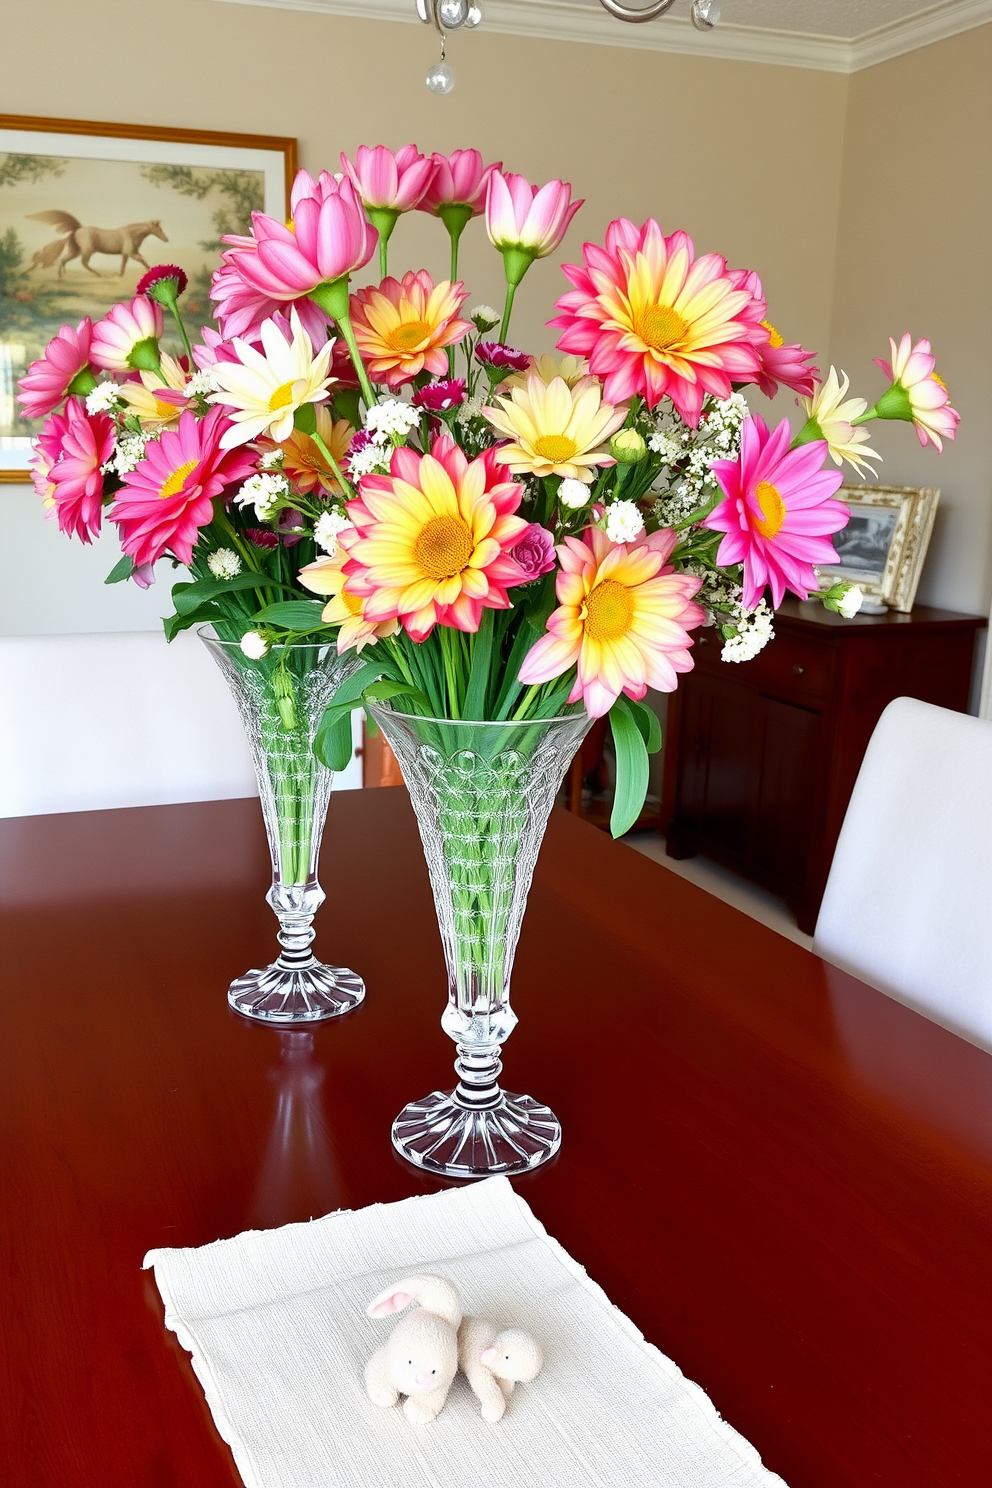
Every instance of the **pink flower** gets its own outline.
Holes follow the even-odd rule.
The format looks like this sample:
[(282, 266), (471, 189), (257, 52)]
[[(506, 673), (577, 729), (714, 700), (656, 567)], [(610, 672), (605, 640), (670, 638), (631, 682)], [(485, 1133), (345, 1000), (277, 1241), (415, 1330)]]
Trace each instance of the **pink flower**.
[[(296, 309), (313, 345), (322, 345), (327, 336), (328, 316), (315, 302), (305, 295), (289, 299), (274, 297), (261, 291), (247, 281), (241, 271), (248, 258), (257, 255), (258, 244), (255, 238), (229, 235), (222, 240), (235, 246), (222, 254), (222, 267), (214, 272), (211, 284), (211, 296), (216, 306), (216, 316), (227, 342), (237, 336), (250, 341), (257, 341), (262, 323), (280, 313), (288, 315), (292, 307)], [(204, 327), (203, 335), (206, 343), (208, 328)], [(200, 360), (195, 350), (194, 355), (200, 365)]]
[(351, 299), (351, 312), (357, 346), (372, 379), (395, 388), (426, 371), (438, 375), (449, 369), (446, 348), (462, 340), (472, 325), (457, 315), (467, 295), (460, 282), (441, 281), (436, 286), (426, 270), (405, 273), (401, 282), (389, 275), (379, 285), (360, 289)]
[(555, 568), (555, 547), (553, 535), (542, 526), (532, 522), (510, 551), (510, 556), (525, 576), (525, 582), (536, 579)]
[(766, 303), (761, 280), (755, 271), (729, 270), (728, 277), (736, 289), (746, 291), (751, 297), (751, 303), (741, 311), (739, 318), (748, 324), (751, 342), (759, 358), (760, 365), (756, 380), (760, 391), (769, 398), (774, 398), (781, 384), (803, 396), (811, 398), (820, 369), (810, 365), (816, 354), (807, 352), (798, 344), (785, 345), (782, 336), (766, 317)]
[(138, 295), (128, 304), (120, 302), (113, 306), (107, 316), (94, 326), (89, 353), (94, 364), (108, 370), (125, 372), (143, 367), (147, 370), (156, 370), (158, 362), (158, 342), (163, 330), (162, 308), (148, 297)]
[(342, 151), (340, 158), (342, 168), (367, 209), (386, 209), (400, 214), (417, 207), (429, 185), (435, 170), (434, 158), (423, 156), (413, 144), (402, 147), (395, 155), (385, 146), (359, 146), (354, 164)]
[(346, 504), (353, 526), (337, 535), (348, 556), (343, 568), (348, 592), (362, 601), (362, 619), (372, 624), (398, 619), (414, 641), (423, 641), (437, 624), (473, 633), (479, 629), (483, 608), (509, 609), (508, 588), (526, 581), (510, 552), (530, 526), (515, 514), (523, 493), (519, 484), (507, 479), (489, 449), (471, 462), (446, 433), (435, 440), (428, 455), (403, 446), (394, 450), (389, 475), (370, 474), (360, 480), (360, 497)]
[(562, 329), (558, 349), (589, 357), (591, 372), (605, 380), (604, 397), (614, 405), (640, 393), (652, 409), (667, 395), (684, 421), (696, 428), (707, 391), (722, 399), (730, 396), (734, 383), (754, 383), (762, 365), (753, 343), (757, 312), (765, 308), (748, 289), (737, 287), (723, 257), (713, 253), (696, 259), (692, 242), (683, 231), (666, 238), (653, 218), (639, 229), (627, 219), (617, 219), (607, 229), (605, 247), (584, 244), (584, 265), (564, 265), (564, 273), (576, 287), (555, 304), (561, 314), (548, 323)]
[(141, 277), (136, 287), (136, 294), (140, 296), (150, 295), (153, 299), (159, 297), (150, 293), (156, 285), (162, 285), (163, 289), (159, 293), (161, 303), (171, 303), (187, 289), (188, 279), (183, 269), (175, 265), (155, 265)]
[(444, 411), (459, 406), (465, 400), (466, 384), (465, 379), (446, 379), (427, 384), (413, 393), (411, 400), (412, 406), (432, 412)]
[(449, 156), (435, 152), (432, 157), (434, 171), (418, 209), (437, 215), (443, 215), (440, 209), (447, 206), (461, 206), (471, 208), (471, 216), (480, 215), (485, 207), (489, 181), (492, 174), (502, 169), (502, 161), (485, 167), (482, 155), (475, 149), (456, 150)]
[[(323, 172), (315, 186), (308, 176), (294, 188), (294, 215), (292, 228), (260, 213), (253, 213), (251, 246), (239, 238), (224, 256), (226, 270), (240, 277), (252, 291), (279, 303), (297, 299), (344, 278), (369, 261), (378, 240), (378, 233), (367, 221), (363, 207), (349, 178), (338, 182)], [(218, 289), (224, 290), (228, 303), (235, 299), (244, 314), (247, 301), (234, 296), (227, 279), (219, 286), (215, 275), (213, 294), (219, 300)]]
[(136, 567), (154, 562), (168, 550), (183, 564), (189, 565), (198, 533), (213, 517), (213, 500), (228, 486), (243, 479), (256, 467), (257, 455), (242, 447), (226, 452), (219, 444), (229, 422), (219, 407), (214, 409), (201, 422), (190, 412), (183, 413), (176, 431), (164, 430), (159, 440), (147, 444), (145, 456), (134, 471), (125, 475), (109, 517), (119, 526), (123, 550), (133, 558)]
[(76, 535), (85, 543), (91, 542), (91, 535), (100, 531), (104, 478), (100, 467), (109, 460), (114, 448), (115, 434), (114, 423), (107, 414), (88, 415), (81, 401), (71, 398), (66, 407), (63, 426), (60, 431), (61, 457), (50, 467), (51, 497), (54, 501), (60, 530), (69, 535)]
[(804, 599), (819, 585), (812, 565), (836, 563), (836, 553), (828, 536), (846, 526), (850, 509), (841, 501), (831, 499), (843, 481), (842, 471), (821, 469), (829, 449), (824, 441), (816, 441), (790, 451), (791, 430), (787, 419), (771, 434), (761, 417), (748, 417), (743, 424), (739, 459), (714, 461), (710, 469), (727, 497), (702, 522), (703, 527), (726, 533), (715, 558), (720, 566), (743, 564), (743, 605), (748, 608), (756, 607), (766, 585), (770, 586), (774, 607), (779, 605), (787, 589)]
[(925, 446), (930, 439), (941, 453), (943, 438), (954, 439), (960, 416), (950, 405), (947, 388), (935, 371), (935, 364), (929, 340), (922, 339), (913, 346), (911, 336), (907, 331), (898, 346), (890, 337), (891, 363), (881, 359), (874, 359), (894, 384), (875, 404), (877, 417), (901, 419), (913, 422), (921, 445)]
[(523, 176), (493, 170), (489, 178), (486, 205), (486, 228), (492, 244), (505, 254), (509, 250), (522, 250), (529, 261), (549, 255), (558, 247), (572, 218), (583, 202), (571, 202), (571, 185), (556, 179), (539, 188), (530, 185)]
[[(17, 385), (22, 389), (17, 401), (21, 404), (25, 417), (32, 418), (42, 417), (51, 412), (73, 391), (72, 385), (82, 372), (88, 372), (93, 322), (86, 316), (74, 331), (69, 325), (63, 325), (56, 336), (49, 342), (42, 357), (32, 363)], [(85, 380), (92, 386), (93, 380), (91, 373)]]
[(528, 354), (494, 341), (480, 341), (475, 348), (476, 359), (484, 366), (502, 369), (525, 371), (531, 366), (532, 358)]
[(611, 709), (621, 692), (640, 701), (650, 686), (662, 691), (675, 691), (679, 674), (692, 670), (689, 629), (701, 624), (706, 612), (691, 600), (702, 582), (697, 576), (675, 572), (667, 562), (676, 541), (676, 533), (668, 528), (634, 544), (614, 544), (602, 530), (591, 526), (580, 539), (569, 536), (557, 550), (561, 568), (555, 583), (559, 606), (547, 620), (547, 633), (536, 642), (520, 667), (519, 680), (529, 685), (551, 680), (576, 667), (576, 676), (568, 701), (582, 700), (590, 717), (601, 717)]
[(243, 533), (253, 545), (260, 549), (276, 549), (279, 545), (279, 539), (272, 530), (258, 528), (246, 528)]

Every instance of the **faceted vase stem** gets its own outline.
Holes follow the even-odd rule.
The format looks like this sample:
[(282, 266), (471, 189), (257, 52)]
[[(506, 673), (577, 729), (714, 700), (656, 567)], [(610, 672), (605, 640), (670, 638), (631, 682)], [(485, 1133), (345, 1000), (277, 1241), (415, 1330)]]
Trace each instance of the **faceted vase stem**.
[(267, 967), (250, 971), (230, 984), (228, 1003), (243, 1016), (277, 1024), (310, 1023), (341, 1015), (359, 1004), (365, 995), (362, 979), (349, 969), (324, 965), (313, 956), (313, 918), (325, 897), (315, 875), (333, 776), (312, 754), (313, 738), (328, 701), (357, 664), (354, 657), (339, 658), (333, 646), (308, 644), (272, 647), (263, 658), (246, 658), (238, 642), (218, 639), (203, 629), (199, 633), (230, 685), (242, 718), (253, 759), (273, 867), (273, 881), (266, 898), (278, 921), (279, 957)]
[(509, 1000), (511, 970), (531, 879), (550, 811), (567, 769), (591, 722), (584, 712), (550, 720), (490, 723), (442, 720), (403, 715), (380, 703), (369, 708), (397, 757), (414, 806), (429, 869), (448, 972), (449, 994), (441, 1025), (456, 1044), (456, 1087), (410, 1103), (395, 1120), (391, 1137), (397, 1150), (416, 1166), (457, 1178), (526, 1171), (547, 1160), (560, 1146), (561, 1130), (553, 1111), (529, 1096), (506, 1093), (500, 1085), (502, 1047), (518, 1021)]

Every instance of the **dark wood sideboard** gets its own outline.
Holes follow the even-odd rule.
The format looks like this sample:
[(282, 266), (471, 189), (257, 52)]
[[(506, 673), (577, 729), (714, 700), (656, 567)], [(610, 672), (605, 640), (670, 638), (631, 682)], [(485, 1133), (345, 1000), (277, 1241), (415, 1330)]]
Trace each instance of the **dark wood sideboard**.
[(846, 620), (816, 604), (787, 599), (775, 617), (775, 639), (753, 660), (738, 664), (721, 662), (722, 637), (715, 630), (698, 632), (693, 655), (696, 665), (669, 700), (660, 824), (667, 837), (667, 855), (679, 859), (703, 853), (785, 898), (794, 908), (800, 928), (812, 934), (841, 825), (870, 736), (884, 707), (897, 696), (910, 696), (960, 712), (968, 708), (975, 634), (987, 624), (986, 619), (918, 605), (910, 614), (895, 612)]

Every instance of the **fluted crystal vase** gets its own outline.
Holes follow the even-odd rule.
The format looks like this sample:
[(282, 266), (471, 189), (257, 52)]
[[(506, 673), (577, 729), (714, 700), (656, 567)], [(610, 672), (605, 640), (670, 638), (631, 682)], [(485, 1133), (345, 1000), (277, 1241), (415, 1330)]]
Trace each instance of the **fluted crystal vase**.
[(198, 632), (231, 687), (244, 724), (255, 769), (274, 876), (266, 898), (277, 917), (280, 954), (268, 967), (248, 971), (232, 983), (227, 994), (230, 1005), (243, 1016), (281, 1025), (315, 1022), (348, 1012), (364, 998), (362, 979), (349, 969), (322, 964), (313, 954), (313, 918), (325, 897), (317, 879), (317, 860), (334, 775), (312, 753), (313, 738), (327, 703), (357, 664), (354, 656), (339, 658), (334, 645), (296, 644), (272, 647), (263, 658), (248, 658), (236, 641), (220, 640), (205, 629)]
[(392, 1127), (393, 1146), (410, 1162), (433, 1172), (464, 1178), (519, 1173), (538, 1166), (558, 1150), (562, 1132), (553, 1111), (530, 1096), (512, 1094), (499, 1087), (501, 1047), (517, 1023), (509, 998), (512, 965), (533, 873), (549, 815), (567, 769), (590, 724), (584, 712), (554, 719), (513, 722), (457, 722), (399, 714), (385, 704), (369, 708), (397, 757), (414, 806), (430, 874), (448, 972), (449, 994), (441, 1025), (456, 1044), (456, 1088), (415, 1100), (400, 1113)]

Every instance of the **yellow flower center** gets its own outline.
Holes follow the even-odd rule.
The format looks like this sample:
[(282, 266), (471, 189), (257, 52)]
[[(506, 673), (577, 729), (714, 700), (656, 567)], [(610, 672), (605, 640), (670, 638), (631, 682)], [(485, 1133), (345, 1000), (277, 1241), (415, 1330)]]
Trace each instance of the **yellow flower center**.
[(199, 462), (195, 460), (190, 460), (172, 472), (160, 488), (159, 496), (162, 500), (180, 494), (189, 475), (196, 469)]
[(431, 518), (421, 530), (414, 543), (414, 554), (423, 571), (431, 578), (439, 581), (457, 575), (464, 570), (474, 550), (472, 535), (466, 522), (460, 516), (451, 514)]
[(774, 326), (767, 320), (762, 320), (761, 324), (769, 333), (769, 343), (772, 348), (780, 348), (784, 343), (783, 338)]
[(170, 403), (155, 399), (155, 417), (162, 420), (170, 420), (177, 417), (180, 412), (179, 408)]
[(635, 313), (633, 319), (633, 331), (648, 346), (657, 351), (670, 351), (682, 342), (688, 330), (688, 324), (673, 307), (662, 304), (652, 304)]
[(940, 375), (933, 371), (931, 374), (932, 379), (946, 392), (947, 388), (946, 384)]
[(385, 338), (392, 350), (399, 352), (410, 351), (418, 347), (429, 338), (431, 328), (425, 321), (415, 320), (401, 323), (387, 334)]
[(755, 493), (756, 500), (762, 514), (761, 519), (755, 521), (754, 525), (759, 534), (768, 539), (775, 537), (782, 527), (786, 516), (786, 506), (777, 488), (768, 482), (763, 481), (758, 484)]
[(533, 447), (536, 454), (543, 459), (553, 464), (568, 462), (577, 452), (579, 447), (576, 441), (564, 434), (549, 434), (542, 436), (536, 440)]
[(351, 615), (361, 615), (363, 600), (361, 596), (354, 595), (348, 591), (344, 586), (340, 591), (340, 597)]
[(272, 392), (269, 402), (269, 411), (273, 412), (290, 404), (294, 398), (295, 381), (290, 381), (281, 385)]
[(595, 641), (602, 642), (616, 641), (626, 635), (632, 624), (634, 604), (630, 588), (614, 580), (605, 580), (594, 587), (586, 597), (583, 617), (585, 634)]

